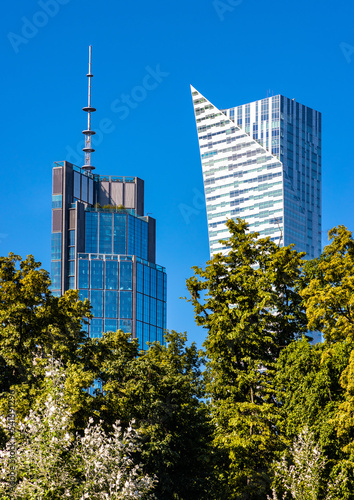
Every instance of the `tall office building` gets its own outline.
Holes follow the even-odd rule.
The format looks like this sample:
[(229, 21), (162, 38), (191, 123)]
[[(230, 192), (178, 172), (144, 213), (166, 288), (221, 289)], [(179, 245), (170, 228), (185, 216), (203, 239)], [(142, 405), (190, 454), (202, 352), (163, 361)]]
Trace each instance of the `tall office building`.
[(54, 163), (53, 172), (52, 211), (52, 269), (51, 274), (53, 294), (60, 295), (69, 289), (78, 289), (82, 300), (87, 299), (91, 300), (93, 318), (87, 328), (90, 337), (100, 337), (104, 331), (115, 331), (119, 329), (131, 333), (133, 338), (139, 338), (140, 347), (145, 349), (147, 341), (163, 341), (163, 331), (166, 326), (166, 275), (165, 268), (156, 264), (156, 220), (144, 214), (144, 182), (136, 177), (102, 176), (93, 173), (94, 168), (91, 164), (91, 154), (94, 150), (91, 145), (91, 113), (95, 111), (91, 104), (91, 52), (90, 48), (89, 81), (89, 104), (84, 109), (88, 114), (88, 126), (85, 132), (85, 165), (80, 168), (66, 161)]
[(250, 230), (259, 232), (261, 236), (269, 236), (274, 241), (283, 245), (294, 243), (298, 251), (306, 251), (309, 258), (317, 257), (321, 252), (321, 113), (281, 95), (277, 95), (229, 109), (218, 109), (192, 86), (192, 96), (197, 126), (206, 201), (210, 250), (211, 255), (224, 249), (218, 240), (228, 238), (229, 232), (225, 225), (226, 219), (239, 217), (244, 219), (250, 224)]

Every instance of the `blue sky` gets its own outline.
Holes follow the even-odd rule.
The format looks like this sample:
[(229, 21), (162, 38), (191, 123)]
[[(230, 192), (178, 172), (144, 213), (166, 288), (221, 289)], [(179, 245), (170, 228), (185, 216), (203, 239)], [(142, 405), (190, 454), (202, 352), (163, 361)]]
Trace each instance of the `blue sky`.
[(0, 20), (1, 61), (2, 131), (0, 254), (5, 256), (11, 251), (22, 256), (33, 254), (46, 269), (50, 269), (51, 195), (51, 170), (54, 161), (66, 159), (82, 165), (84, 156), (79, 153), (87, 117), (81, 109), (87, 103), (87, 71), (88, 45), (93, 44), (93, 104), (98, 110), (93, 116), (93, 128), (100, 132), (93, 162), (99, 174), (138, 176), (145, 180), (145, 211), (157, 219), (157, 262), (168, 269), (168, 328), (188, 332), (189, 340), (202, 344), (206, 332), (194, 325), (192, 306), (179, 298), (186, 294), (185, 281), (192, 274), (191, 265), (204, 265), (209, 256), (206, 217), (198, 144), (189, 85), (193, 85), (217, 107), (226, 108), (266, 97), (268, 93), (281, 93), (323, 113), (323, 185), (322, 189), (323, 245), (328, 229), (340, 223), (354, 230), (353, 191), (354, 184), (353, 131), (354, 101), (354, 3), (349, 0), (333, 2), (309, 0), (260, 2), (255, 0), (134, 1), (54, 0), (18, 0), (6, 5)]

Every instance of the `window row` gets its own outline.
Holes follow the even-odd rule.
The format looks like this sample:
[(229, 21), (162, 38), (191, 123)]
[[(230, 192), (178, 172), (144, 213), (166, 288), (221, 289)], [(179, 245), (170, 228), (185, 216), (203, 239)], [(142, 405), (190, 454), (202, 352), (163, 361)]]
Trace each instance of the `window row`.
[(134, 216), (122, 213), (85, 212), (85, 252), (88, 253), (135, 255), (147, 260), (148, 256), (148, 223)]
[(132, 290), (132, 262), (119, 261), (88, 260), (78, 259), (78, 285), (79, 289), (88, 289), (125, 290)]
[(90, 301), (92, 308), (91, 312), (95, 318), (128, 319), (132, 319), (132, 293), (125, 291), (121, 292), (113, 291), (89, 290), (79, 290), (79, 295), (81, 300), (87, 299)]

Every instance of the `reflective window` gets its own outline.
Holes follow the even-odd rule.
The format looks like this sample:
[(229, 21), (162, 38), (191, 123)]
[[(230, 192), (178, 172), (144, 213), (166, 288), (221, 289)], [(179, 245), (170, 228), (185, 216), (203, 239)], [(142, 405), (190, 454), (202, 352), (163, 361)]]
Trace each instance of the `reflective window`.
[(163, 302), (159, 300), (157, 300), (157, 326), (163, 328), (164, 326), (164, 320), (163, 316), (164, 316), (163, 312), (164, 312), (163, 306)]
[(89, 261), (87, 260), (81, 260), (81, 258), (78, 262), (79, 268), (78, 276), (79, 288), (89, 288)]
[(137, 293), (137, 320), (143, 321), (143, 296), (141, 293)]
[(150, 267), (146, 266), (144, 266), (144, 294), (146, 295), (150, 295)]
[(144, 267), (142, 264), (138, 263), (137, 264), (137, 291), (139, 292), (143, 292), (143, 277)]
[(75, 277), (69, 277), (68, 280), (68, 289), (75, 289)]
[(125, 255), (126, 253), (126, 224), (127, 214), (116, 214), (115, 212), (114, 217), (113, 242), (113, 253)]
[(112, 213), (105, 214), (107, 213), (100, 213), (99, 220), (99, 253), (105, 253), (112, 254)]
[(81, 199), (86, 202), (88, 201), (88, 179), (84, 176), (82, 176), (82, 186)]
[(119, 329), (121, 330), (125, 333), (131, 333), (132, 331), (132, 320), (128, 319), (122, 319), (120, 320), (119, 321)]
[(149, 342), (150, 341), (149, 330), (149, 325), (145, 323), (143, 323), (143, 343), (144, 349), (148, 349), (147, 348), (146, 342)]
[(91, 290), (91, 296), (92, 314), (96, 317), (103, 317), (103, 292), (101, 291), (95, 290)]
[(164, 298), (164, 290), (163, 277), (163, 273), (159, 271), (157, 271), (157, 298), (161, 300), (165, 299)]
[(74, 197), (78, 199), (81, 199), (81, 195), (80, 184), (81, 176), (78, 172), (74, 172)]
[(163, 333), (163, 329), (161, 328), (157, 328), (157, 340), (162, 344), (164, 342)]
[(143, 221), (142, 222), (142, 244), (141, 257), (146, 260), (148, 260), (148, 223)]
[(54, 209), (58, 208), (62, 208), (62, 196), (61, 194), (59, 195), (53, 195), (52, 198), (52, 208)]
[(99, 260), (92, 260), (91, 263), (91, 288), (102, 289), (103, 287), (103, 261)]
[(120, 312), (119, 316), (122, 318), (132, 318), (132, 293), (130, 292), (124, 291), (126, 292), (120, 292), (120, 298), (119, 296), (120, 304), (120, 309), (119, 307)]
[(157, 337), (157, 328), (155, 326), (151, 326), (150, 324), (150, 342), (153, 342), (158, 340)]
[(79, 290), (79, 299), (83, 301), (86, 299), (89, 300), (89, 291), (87, 290)]
[(150, 321), (150, 299), (148, 296), (144, 295), (144, 302), (143, 300), (144, 308), (144, 313), (143, 311), (144, 317), (144, 322), (149, 323)]
[(135, 250), (134, 246), (135, 234), (135, 217), (129, 215), (128, 218), (128, 237), (127, 254), (129, 255), (133, 255)]
[(110, 318), (117, 318), (118, 314), (118, 301), (117, 303), (118, 298), (117, 296), (118, 292), (114, 291), (106, 291), (105, 294), (105, 317)]
[(98, 213), (92, 212), (85, 212), (85, 253), (97, 253), (98, 249), (98, 237), (97, 239), (98, 233)]
[(120, 262), (120, 284), (119, 289), (122, 290), (132, 290), (132, 263), (130, 262)]
[(150, 300), (150, 324), (155, 325), (156, 325), (156, 317), (157, 319), (156, 312), (156, 299), (152, 298)]
[(143, 349), (143, 324), (139, 321), (137, 321), (137, 330), (136, 334), (138, 339), (139, 339), (139, 348), (142, 349)]
[(58, 262), (52, 262), (51, 265), (51, 287), (54, 291), (55, 290), (61, 289), (61, 263), (60, 261)]
[(69, 247), (69, 260), (74, 260), (75, 258), (75, 247)]
[(101, 338), (102, 336), (103, 326), (103, 322), (101, 319), (97, 319), (95, 318), (91, 320), (90, 327), (90, 337), (93, 338)]
[(117, 320), (109, 319), (108, 320), (106, 319), (104, 323), (105, 323), (104, 331), (106, 332), (113, 331), (111, 332), (116, 332), (118, 328), (117, 327)]
[(105, 264), (105, 288), (111, 290), (117, 290), (118, 288), (118, 262), (116, 261), (106, 261)]
[(75, 230), (69, 230), (69, 246), (75, 246)]
[(62, 234), (60, 233), (52, 233), (51, 246), (51, 259), (54, 260), (60, 260), (61, 258), (61, 248)]
[(156, 281), (157, 279), (156, 270), (152, 268), (151, 269), (151, 296), (155, 298), (156, 298), (157, 289), (157, 285)]
[(68, 264), (69, 265), (68, 274), (70, 276), (74, 276), (75, 274), (75, 261), (69, 261)]

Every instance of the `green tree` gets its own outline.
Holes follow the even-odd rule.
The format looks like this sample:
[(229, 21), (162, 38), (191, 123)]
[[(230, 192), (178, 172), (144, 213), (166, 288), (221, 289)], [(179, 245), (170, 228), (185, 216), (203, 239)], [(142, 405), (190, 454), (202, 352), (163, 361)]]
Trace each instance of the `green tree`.
[(122, 332), (109, 332), (93, 345), (85, 347), (91, 351), (90, 358), (98, 377), (102, 382), (103, 392), (97, 394), (94, 402), (97, 418), (102, 419), (107, 428), (118, 418), (124, 428), (132, 419), (143, 440), (139, 457), (149, 475), (156, 475), (158, 482), (155, 491), (157, 498), (162, 500), (179, 499), (210, 498), (210, 489), (213, 473), (212, 464), (211, 429), (206, 405), (201, 399), (204, 393), (200, 367), (201, 362), (195, 345), (186, 346), (186, 335), (172, 331), (165, 336), (166, 346), (156, 342), (151, 344), (148, 350), (138, 352), (138, 342)]
[(50, 280), (48, 272), (40, 268), (41, 264), (29, 255), (24, 261), (18, 256), (10, 253), (8, 257), (0, 257), (0, 413), (6, 414), (8, 410), (8, 395), (11, 386), (16, 391), (16, 412), (20, 416), (27, 414), (33, 402), (43, 389), (44, 371), (49, 359), (53, 357), (60, 358), (65, 367), (79, 362), (81, 346), (87, 341), (87, 335), (82, 329), (82, 324), (91, 316), (89, 303), (80, 301), (77, 291), (70, 290), (61, 297), (54, 297), (50, 291)]
[[(232, 237), (228, 240), (220, 242), (230, 249), (227, 255), (217, 254), (208, 262), (205, 270), (194, 266), (194, 276), (186, 281), (195, 313), (196, 322), (208, 330), (205, 344), (207, 359), (207, 392), (211, 399), (211, 406), (215, 428), (214, 442), (221, 452), (219, 468), (220, 479), (225, 485), (224, 497), (239, 499), (264, 499), (270, 483), (269, 469), (275, 452), (280, 446), (277, 430), (277, 405), (271, 386), (273, 374), (272, 368), (282, 349), (305, 330), (306, 319), (296, 287), (296, 283), (300, 276), (303, 253), (298, 253), (290, 247), (279, 247), (268, 238), (259, 238), (259, 233), (248, 233), (248, 223), (240, 219), (226, 221)], [(226, 450), (227, 460), (222, 460), (222, 454)]]

